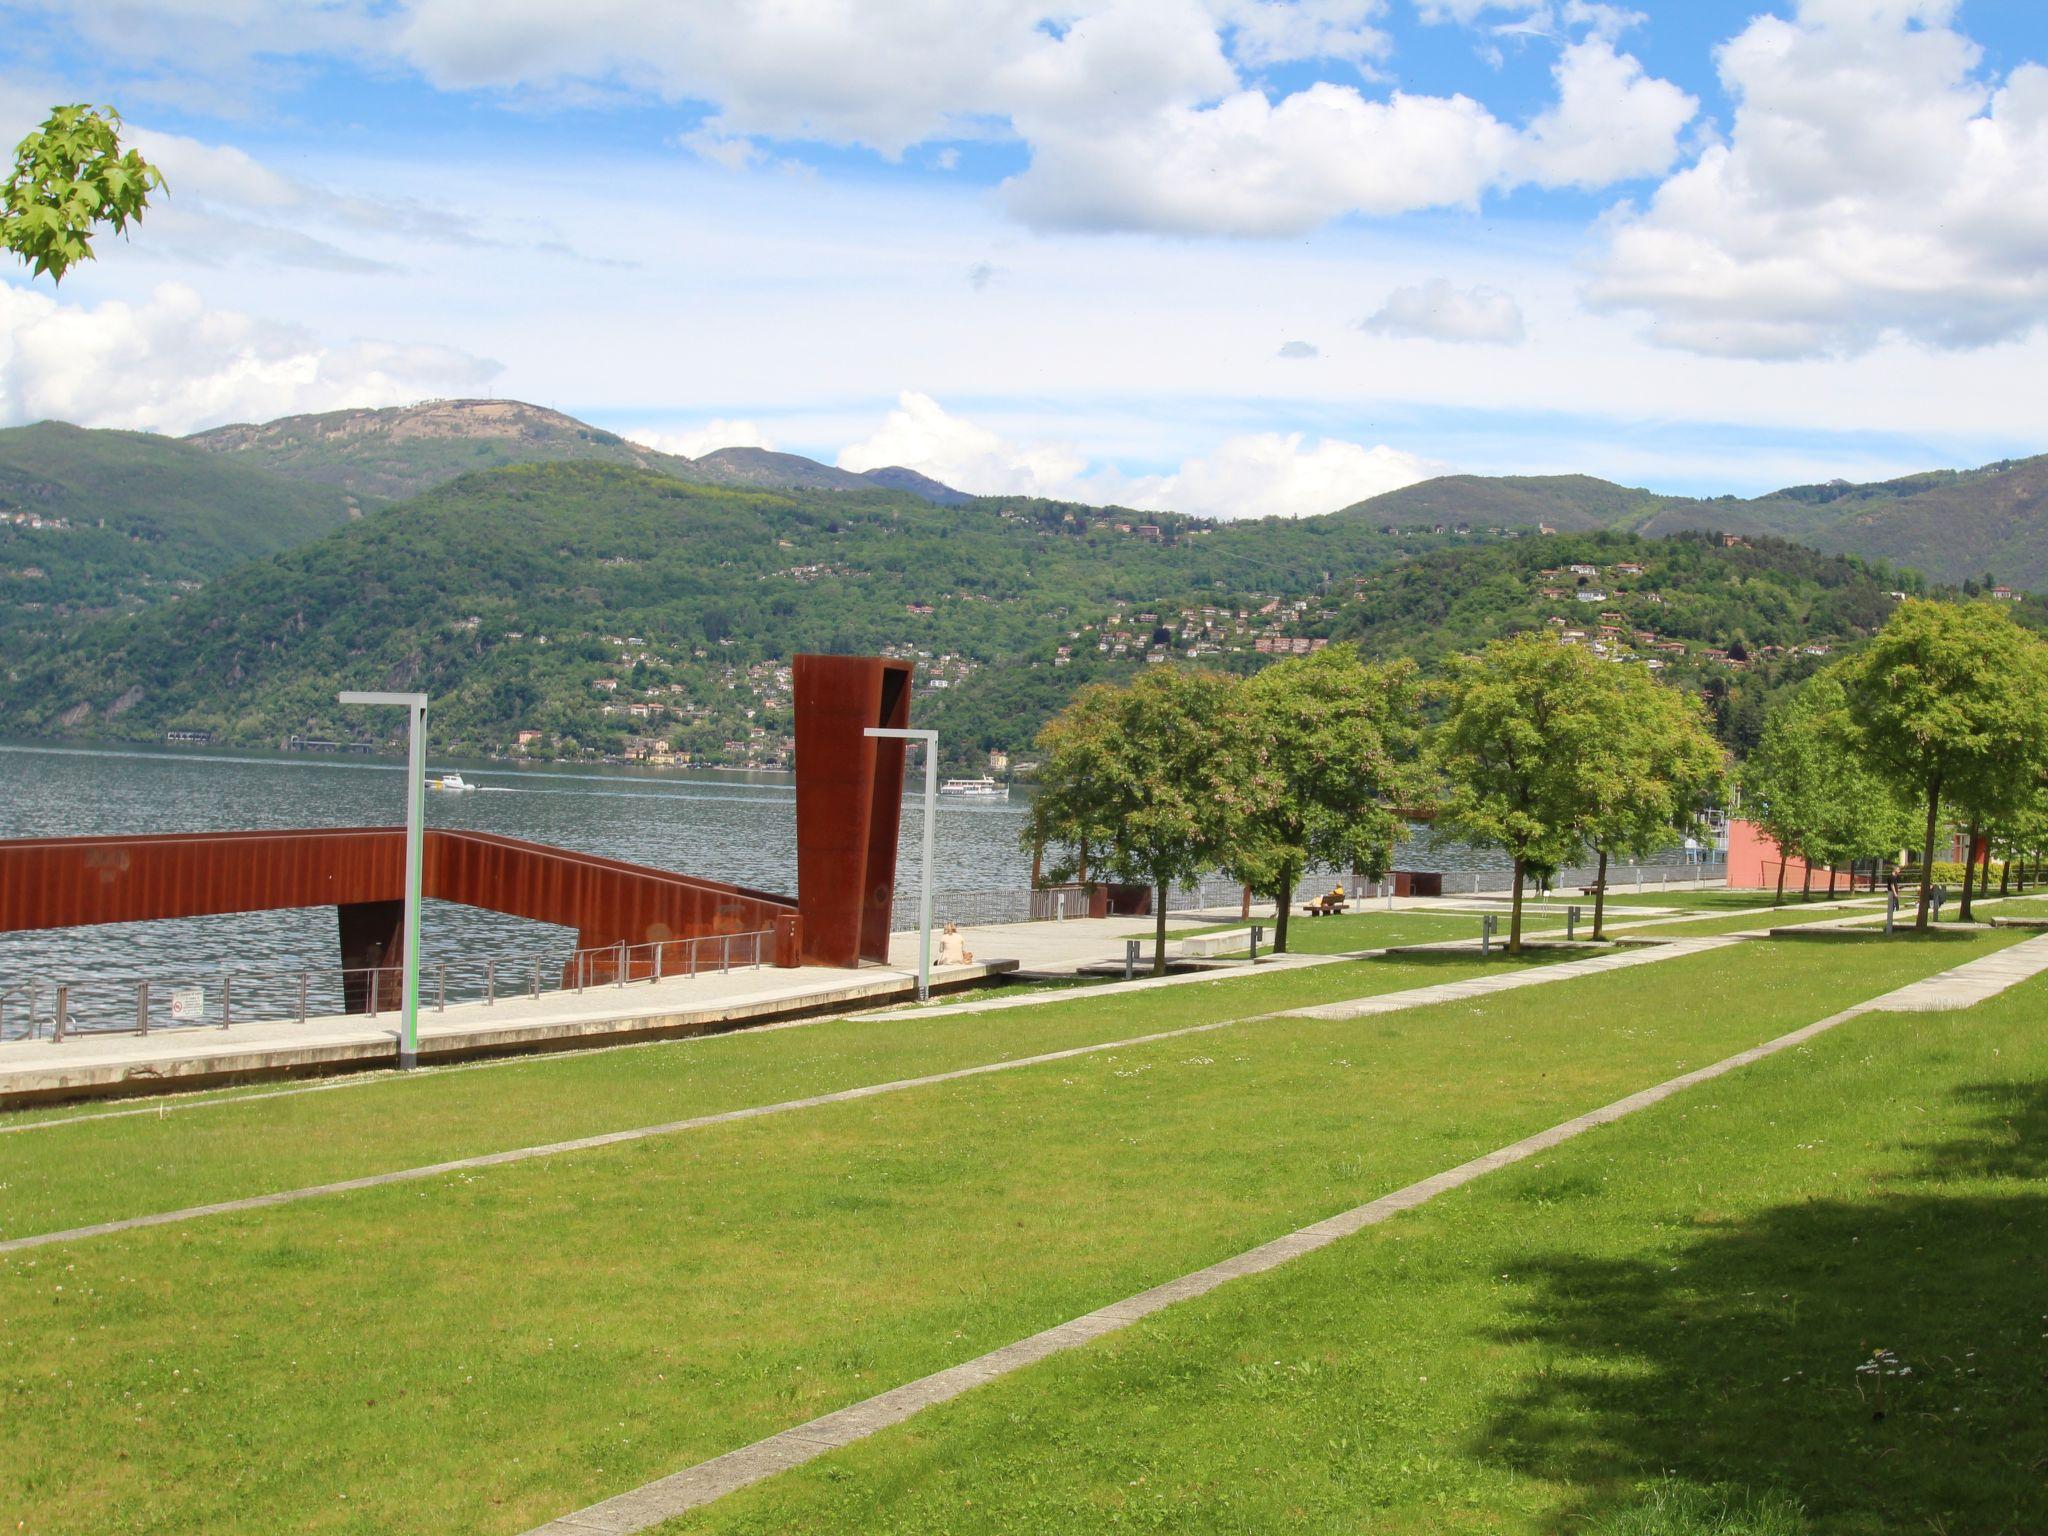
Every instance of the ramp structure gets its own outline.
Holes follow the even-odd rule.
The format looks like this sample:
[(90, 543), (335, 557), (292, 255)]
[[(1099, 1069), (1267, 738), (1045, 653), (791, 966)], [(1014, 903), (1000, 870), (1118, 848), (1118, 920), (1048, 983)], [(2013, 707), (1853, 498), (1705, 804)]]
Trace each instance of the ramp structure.
[[(592, 981), (669, 974), (681, 968), (689, 941), (743, 933), (772, 933), (772, 964), (850, 967), (887, 960), (903, 777), (903, 744), (864, 738), (866, 726), (907, 724), (911, 664), (882, 658), (800, 656), (794, 660), (799, 898), (788, 897), (489, 833), (429, 828), (424, 833), (423, 895), (576, 929), (579, 949), (595, 951), (584, 974)], [(335, 907), (348, 1010), (368, 1009), (373, 971), (396, 972), (403, 959), (404, 830), (374, 827), (0, 840), (0, 932), (316, 906)]]

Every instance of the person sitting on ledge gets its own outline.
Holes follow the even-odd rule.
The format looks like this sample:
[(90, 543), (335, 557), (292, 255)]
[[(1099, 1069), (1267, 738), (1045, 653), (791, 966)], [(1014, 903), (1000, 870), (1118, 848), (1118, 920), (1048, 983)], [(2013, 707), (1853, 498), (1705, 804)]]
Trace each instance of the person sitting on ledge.
[(964, 936), (960, 934), (955, 922), (949, 921), (945, 924), (940, 940), (939, 963), (943, 965), (968, 964), (972, 962), (973, 954), (965, 948)]

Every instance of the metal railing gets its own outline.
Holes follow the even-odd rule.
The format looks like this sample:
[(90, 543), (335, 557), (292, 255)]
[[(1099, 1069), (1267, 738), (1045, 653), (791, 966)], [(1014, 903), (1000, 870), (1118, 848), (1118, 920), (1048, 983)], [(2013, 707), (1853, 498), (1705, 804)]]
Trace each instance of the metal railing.
[[(401, 1008), (402, 970), (397, 966), (214, 970), (167, 975), (55, 979), (36, 977), (0, 985), (0, 1039), (65, 1039), (79, 1034), (135, 1033), (259, 1022), (293, 1022), (346, 1013), (374, 1018)], [(767, 965), (774, 959), (773, 929), (631, 944), (624, 943), (523, 956), (466, 956), (421, 959), (420, 1007), (439, 1013), (454, 1003), (492, 1005), (511, 999), (681, 979)]]

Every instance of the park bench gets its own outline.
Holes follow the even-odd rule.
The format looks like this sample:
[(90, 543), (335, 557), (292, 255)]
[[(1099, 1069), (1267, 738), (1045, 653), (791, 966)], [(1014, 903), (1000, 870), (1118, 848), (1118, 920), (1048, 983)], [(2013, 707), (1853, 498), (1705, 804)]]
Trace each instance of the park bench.
[(1327, 898), (1319, 898), (1303, 904), (1302, 909), (1305, 915), (1312, 916), (1333, 915), (1342, 914), (1346, 909), (1346, 902), (1342, 900), (1334, 900)]
[(1596, 882), (1581, 887), (1582, 894), (1587, 897), (1597, 897), (1605, 890), (1604, 883)]

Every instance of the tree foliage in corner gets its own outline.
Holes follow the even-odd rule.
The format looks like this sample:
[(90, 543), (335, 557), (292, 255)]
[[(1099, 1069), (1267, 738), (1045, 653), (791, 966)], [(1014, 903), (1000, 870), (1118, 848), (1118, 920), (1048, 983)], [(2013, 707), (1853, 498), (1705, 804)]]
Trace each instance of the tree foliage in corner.
[(96, 228), (105, 224), (121, 235), (144, 215), (151, 194), (165, 185), (161, 173), (135, 150), (121, 150), (119, 114), (111, 108), (77, 104), (58, 107), (17, 146), (14, 163), (0, 196), (0, 246), (26, 262), (35, 274), (59, 282), (76, 263), (93, 259), (92, 239)]
[(1092, 871), (1152, 888), (1155, 923), (1154, 975), (1164, 974), (1167, 897), (1173, 884), (1193, 881), (1222, 864), (1238, 841), (1250, 798), (1241, 700), (1235, 680), (1221, 674), (1172, 666), (1151, 667), (1123, 687), (1101, 684), (1086, 686), (1040, 735), (1040, 785), (1023, 838), (1024, 845), (1065, 849), (1052, 874), (1065, 879), (1092, 855)]

